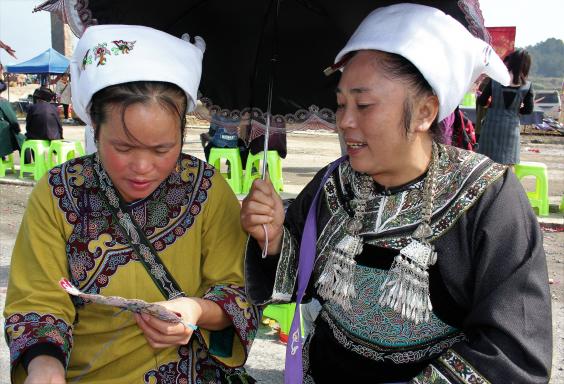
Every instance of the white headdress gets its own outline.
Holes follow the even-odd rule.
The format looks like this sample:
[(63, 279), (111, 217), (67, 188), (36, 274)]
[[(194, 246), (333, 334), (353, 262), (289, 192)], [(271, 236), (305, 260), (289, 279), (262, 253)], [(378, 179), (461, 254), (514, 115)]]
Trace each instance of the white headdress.
[(376, 50), (393, 53), (403, 56), (416, 66), (431, 86), (439, 99), (439, 122), (452, 113), (472, 84), (483, 72), (503, 85), (509, 85), (510, 78), (506, 67), (490, 45), (474, 36), (461, 24), (450, 16), (435, 8), (417, 4), (403, 3), (376, 9), (365, 18), (336, 58), (335, 63), (339, 62), (347, 53), (360, 50)]
[(197, 36), (194, 44), (189, 42), (189, 36), (185, 35), (181, 39), (150, 27), (127, 25), (100, 25), (87, 28), (78, 43), (71, 60), (71, 82), (73, 107), (78, 116), (87, 124), (91, 124), (89, 113), (89, 105), (93, 95), (98, 91), (112, 85), (138, 81), (158, 81), (176, 84), (186, 93), (188, 100), (188, 111), (195, 109), (202, 68), (202, 61), (205, 44), (202, 38)]

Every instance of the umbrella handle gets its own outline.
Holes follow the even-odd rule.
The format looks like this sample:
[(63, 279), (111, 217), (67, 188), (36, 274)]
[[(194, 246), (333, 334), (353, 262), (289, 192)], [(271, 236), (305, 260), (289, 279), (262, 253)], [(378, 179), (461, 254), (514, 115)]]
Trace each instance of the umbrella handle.
[(267, 256), (268, 248), (269, 244), (268, 237), (268, 230), (266, 224), (262, 224), (265, 235), (265, 243), (264, 247), (262, 251), (262, 257), (264, 260)]

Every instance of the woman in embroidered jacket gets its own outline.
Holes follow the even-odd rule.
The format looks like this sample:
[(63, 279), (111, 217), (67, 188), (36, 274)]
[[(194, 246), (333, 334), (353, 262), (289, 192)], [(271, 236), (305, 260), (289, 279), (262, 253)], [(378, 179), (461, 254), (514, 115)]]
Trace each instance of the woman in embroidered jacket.
[(302, 292), (321, 301), (322, 307), (309, 337), (303, 342), (299, 336), (298, 316), (294, 317), (286, 359), (286, 383), (308, 382), (517, 383), (547, 383), (551, 364), (551, 316), (546, 264), (540, 229), (521, 186), (507, 167), (478, 154), (434, 142), (439, 122), (453, 111), (472, 82), (483, 72), (503, 84), (510, 80), (501, 60), (485, 42), (475, 38), (455, 20), (436, 9), (420, 5), (402, 4), (378, 9), (368, 16), (338, 55), (333, 69), (344, 67), (337, 91), (337, 124), (347, 146), (348, 157), (319, 172), (288, 209), (285, 219), (282, 204), (269, 182), (256, 181), (240, 212), (243, 227), (252, 237), (246, 252), (246, 289), (255, 304), (301, 300)]
[[(239, 223), (239, 203), (221, 176), (209, 165), (181, 152), (185, 111), (193, 109), (200, 77), (204, 42), (198, 37), (195, 44), (146, 27), (105, 25), (88, 28), (79, 42), (71, 65), (74, 105), (79, 117), (94, 127), (98, 149), (97, 154), (75, 159), (53, 169), (38, 183), (31, 196), (13, 253), (5, 313), (5, 331), (11, 355), (14, 382), (39, 383), (83, 382), (96, 383), (217, 383), (246, 376), (242, 368), (258, 326), (258, 311), (247, 301), (243, 287), (243, 253), (245, 236)], [(169, 323), (152, 316), (122, 311), (118, 308), (72, 299), (57, 283), (64, 276), (84, 292), (141, 299), (160, 304), (182, 316), (182, 323)], [(127, 51), (114, 48), (116, 41), (129, 46)]]

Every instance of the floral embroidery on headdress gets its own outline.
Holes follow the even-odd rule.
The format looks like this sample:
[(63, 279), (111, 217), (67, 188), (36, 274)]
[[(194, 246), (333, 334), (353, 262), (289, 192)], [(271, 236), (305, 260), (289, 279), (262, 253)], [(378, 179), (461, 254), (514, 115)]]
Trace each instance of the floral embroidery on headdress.
[(88, 54), (90, 53), (90, 49), (88, 49), (85, 54), (82, 61), (82, 69), (84, 70), (86, 66), (87, 65), (92, 64), (92, 57)]
[(99, 43), (94, 49), (95, 58), (99, 60), (98, 61), (97, 66), (104, 65), (106, 64), (106, 55), (110, 55), (111, 54), (109, 50), (107, 48), (107, 43)]
[(116, 56), (125, 54), (129, 54), (130, 51), (133, 50), (136, 41), (115, 40), (111, 42), (116, 46), (114, 47), (108, 48), (108, 43), (106, 42), (97, 44), (92, 50), (93, 56), (90, 49), (87, 50), (85, 55), (82, 61), (82, 69), (84, 70), (86, 66), (92, 64), (97, 59), (97, 65), (95, 66), (105, 65), (109, 56)]
[(130, 42), (122, 40), (113, 41), (117, 48), (112, 48), (112, 52), (114, 55), (119, 53), (120, 52), (123, 54), (129, 54), (130, 50), (132, 50), (136, 42), (137, 41)]

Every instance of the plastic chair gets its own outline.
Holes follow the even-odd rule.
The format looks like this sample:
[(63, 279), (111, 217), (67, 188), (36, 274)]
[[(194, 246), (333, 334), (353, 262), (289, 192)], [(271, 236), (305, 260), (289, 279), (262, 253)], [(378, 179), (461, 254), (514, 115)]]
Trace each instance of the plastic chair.
[(515, 174), (519, 180), (527, 176), (535, 176), (536, 187), (535, 190), (526, 192), (530, 203), (533, 208), (538, 208), (538, 212), (539, 216), (549, 216), (548, 176), (547, 172), (547, 168), (544, 163), (536, 162), (522, 162), (515, 165)]
[[(296, 303), (292, 302), (293, 303), (281, 304), (271, 304), (266, 307), (263, 312), (263, 316), (277, 321), (280, 327), (279, 341), (286, 343), (288, 339), (288, 335), (290, 330), (294, 314), (296, 307)], [(301, 329), (302, 335), (304, 334), (303, 323)]]
[(3, 160), (0, 156), (0, 177), (4, 177), (5, 175), (6, 170), (11, 169), (13, 174), (14, 172), (15, 174), (15, 166), (13, 157), (13, 153), (5, 156), (7, 160)]
[[(219, 148), (215, 147), (211, 149), (208, 162), (216, 168), (227, 181), (234, 193), (238, 194), (242, 193), (242, 186), (243, 172), (242, 163), (239, 150), (238, 148)], [(225, 160), (228, 167), (228, 172), (224, 173), (221, 172), (221, 164), (223, 158)]]
[[(73, 158), (81, 156), (79, 149), (83, 152), (81, 142), (74, 142), (62, 140), (52, 140), (50, 144), (47, 156), (47, 164), (49, 169), (64, 162)], [(52, 160), (54, 156), (55, 160)]]
[(476, 96), (474, 93), (470, 92), (469, 92), (465, 94), (462, 100), (460, 105), (466, 107), (475, 107), (476, 105)]
[[(75, 146), (75, 152), (76, 156), (74, 157), (78, 157), (85, 156), (85, 151), (83, 146), (81, 142), (80, 141), (76, 141), (74, 142)], [(69, 108), (71, 107), (69, 104)]]
[[(248, 193), (251, 188), (253, 180), (261, 178), (260, 172), (261, 168), (260, 164), (263, 159), (263, 152), (260, 152), (254, 155), (250, 153), (248, 154), (243, 181), (243, 193)], [(283, 191), (282, 161), (277, 151), (273, 150), (269, 150), (267, 153), (267, 163), (270, 179), (276, 191)]]
[[(45, 157), (49, 150), (50, 142), (47, 140), (25, 140), (22, 146), (21, 150), (20, 173), (19, 177), (23, 178), (25, 173), (33, 173), (34, 180), (39, 180), (48, 169), (48, 164)], [(29, 150), (32, 154), (30, 163), (27, 163), (25, 153)]]

